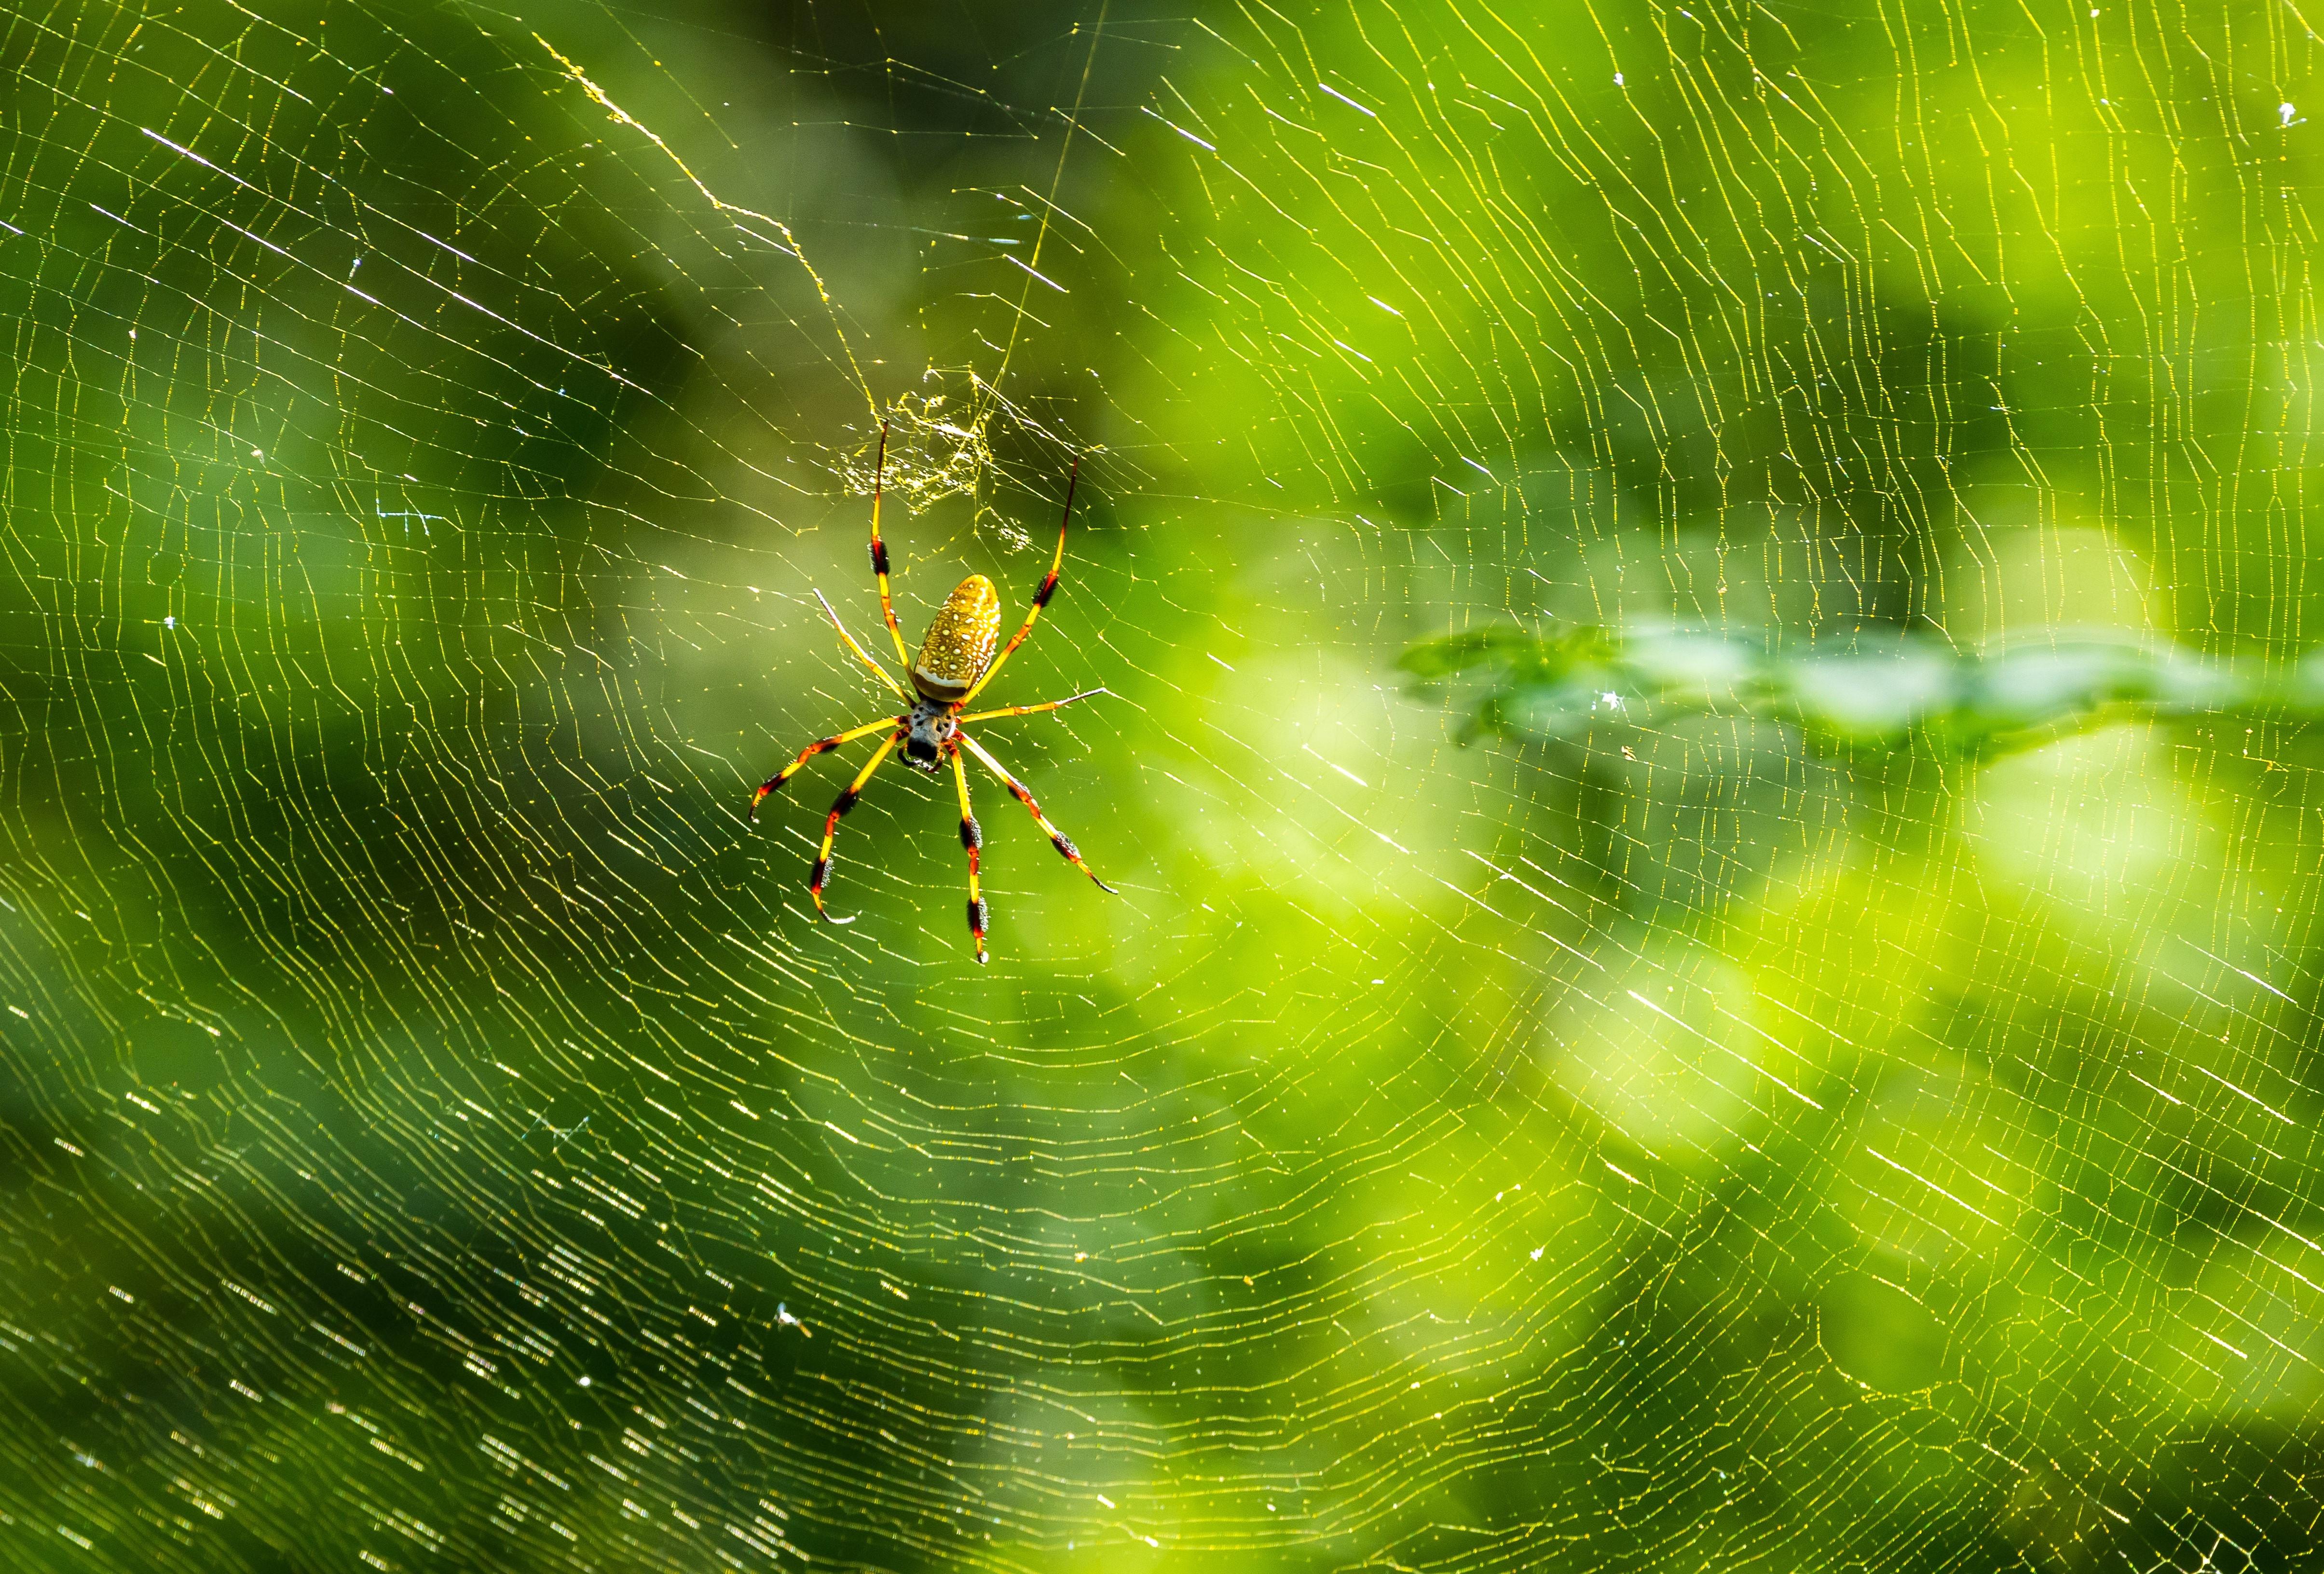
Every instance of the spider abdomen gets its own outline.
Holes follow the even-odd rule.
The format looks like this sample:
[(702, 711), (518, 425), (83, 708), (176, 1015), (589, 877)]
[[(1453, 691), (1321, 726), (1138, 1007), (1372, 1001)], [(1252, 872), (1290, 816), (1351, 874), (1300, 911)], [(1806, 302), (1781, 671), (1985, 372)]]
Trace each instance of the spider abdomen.
[(935, 616), (909, 676), (916, 689), (927, 700), (952, 704), (964, 699), (990, 664), (997, 643), (1000, 620), (999, 598), (991, 581), (982, 575), (971, 575), (954, 590)]

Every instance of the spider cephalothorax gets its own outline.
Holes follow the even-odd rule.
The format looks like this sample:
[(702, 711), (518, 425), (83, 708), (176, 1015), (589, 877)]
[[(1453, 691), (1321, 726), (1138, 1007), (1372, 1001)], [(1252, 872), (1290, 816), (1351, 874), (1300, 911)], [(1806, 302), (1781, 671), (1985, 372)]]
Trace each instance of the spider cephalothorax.
[(906, 734), (902, 753), (905, 763), (933, 776), (939, 773), (957, 729), (952, 705), (923, 698), (917, 702), (905, 720)]
[(984, 575), (971, 575), (954, 590), (934, 618), (917, 660), (910, 656), (892, 607), (889, 560), (879, 521), (887, 431), (883, 425), (872, 518), (870, 552), (884, 617), (912, 688), (908, 694), (893, 674), (871, 658), (845, 630), (826, 600), (823, 604), (848, 649), (873, 670), (910, 709), (812, 742), (786, 768), (761, 786), (751, 800), (753, 821), (760, 803), (817, 754), (883, 730), (889, 736), (835, 803), (811, 875), (810, 890), (819, 917), (836, 924), (853, 920), (830, 917), (823, 900), (837, 827), (879, 767), (900, 745), (904, 763), (934, 776), (949, 761), (959, 790), (961, 841), (968, 860), (968, 918), (978, 962), (986, 961), (987, 905), (981, 895), (982, 830), (973, 815), (961, 752), (964, 749), (997, 776), (1029, 813), (1060, 853), (1104, 889), (1112, 890), (1090, 870), (1073, 842), (1049, 822), (1028, 790), (963, 729), (963, 723), (1051, 711), (1107, 690), (1092, 690), (1057, 701), (962, 714), (1028, 635), (1058, 587), (1078, 463), (1070, 477), (1055, 558), (1018, 631), (996, 656), (1000, 615), (998, 594)]

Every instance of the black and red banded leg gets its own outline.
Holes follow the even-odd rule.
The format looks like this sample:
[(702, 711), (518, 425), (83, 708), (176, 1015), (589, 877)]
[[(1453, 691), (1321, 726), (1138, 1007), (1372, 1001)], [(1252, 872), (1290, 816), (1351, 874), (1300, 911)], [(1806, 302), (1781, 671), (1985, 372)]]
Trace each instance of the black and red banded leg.
[(832, 851), (840, 821), (855, 805), (869, 780), (906, 734), (900, 730), (893, 731), (847, 787), (841, 792), (828, 814), (825, 829), (811, 876), (810, 891), (819, 919), (835, 924), (853, 923), (853, 917), (835, 918), (825, 908), (823, 895), (832, 868)]
[(981, 894), (981, 851), (983, 843), (982, 832), (973, 813), (965, 770), (956, 748), (949, 750), (956, 782), (960, 808), (960, 839), (967, 859), (968, 876), (967, 922), (972, 934), (975, 961), (982, 965), (987, 962), (986, 935), (989, 925), (989, 907)]
[(1090, 869), (1074, 842), (1048, 820), (1028, 790), (977, 742), (963, 732), (955, 734), (961, 743), (1001, 779), (1012, 795), (1024, 805), (1059, 854), (1076, 867), (1103, 890), (1120, 894)]
[(760, 805), (770, 795), (779, 790), (813, 758), (884, 728), (892, 728), (904, 723), (904, 717), (886, 717), (841, 733), (817, 740), (802, 750), (793, 762), (761, 786), (754, 793), (750, 806), (750, 818), (754, 824)]

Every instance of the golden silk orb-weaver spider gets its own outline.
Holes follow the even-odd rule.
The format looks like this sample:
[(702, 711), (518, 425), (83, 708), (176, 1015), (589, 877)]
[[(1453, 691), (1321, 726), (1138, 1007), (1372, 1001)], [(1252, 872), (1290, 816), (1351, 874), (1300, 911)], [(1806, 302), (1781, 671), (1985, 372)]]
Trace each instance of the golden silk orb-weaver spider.
[(987, 962), (988, 905), (981, 893), (982, 830), (973, 813), (963, 750), (989, 769), (1026, 808), (1058, 852), (1103, 889), (1113, 892), (1087, 865), (1075, 844), (1049, 821), (1028, 789), (963, 728), (967, 723), (1047, 712), (1108, 691), (1101, 687), (1050, 702), (968, 713), (966, 708), (1028, 637), (1058, 586), (1079, 462), (1071, 470), (1055, 557), (1017, 632), (995, 656), (1000, 623), (999, 597), (990, 578), (972, 574), (952, 592), (931, 622), (917, 660), (910, 654), (892, 606), (888, 553), (879, 529), (888, 428), (882, 425), (872, 515), (870, 555), (884, 618), (912, 691), (854, 640), (819, 591), (816, 594), (846, 647), (909, 707), (906, 713), (879, 719), (810, 743), (784, 769), (755, 790), (750, 817), (755, 823), (760, 804), (816, 756), (883, 730), (889, 734), (831, 807), (809, 883), (818, 919), (837, 925), (854, 921), (830, 916), (824, 900), (837, 828), (881, 765), (901, 744), (903, 763), (934, 776), (949, 761), (958, 792), (961, 842), (967, 856), (967, 919), (979, 964)]

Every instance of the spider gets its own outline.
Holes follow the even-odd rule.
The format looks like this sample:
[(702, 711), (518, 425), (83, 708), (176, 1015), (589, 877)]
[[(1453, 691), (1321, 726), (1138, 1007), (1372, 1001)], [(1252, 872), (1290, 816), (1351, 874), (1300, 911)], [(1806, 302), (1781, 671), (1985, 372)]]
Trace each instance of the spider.
[(994, 656), (1001, 618), (997, 591), (986, 575), (972, 575), (959, 584), (935, 615), (917, 660), (912, 659), (893, 609), (888, 554), (879, 529), (888, 428), (882, 425), (871, 523), (870, 555), (884, 618), (913, 692), (863, 649), (818, 590), (816, 594), (846, 648), (910, 707), (905, 713), (878, 719), (806, 745), (795, 760), (755, 790), (749, 815), (755, 824), (759, 805), (816, 756), (883, 730), (889, 735), (833, 804), (809, 881), (818, 919), (836, 925), (854, 922), (830, 915), (823, 900), (839, 823), (859, 799), (871, 778), (900, 743), (903, 763), (934, 777), (948, 760), (955, 780), (960, 807), (960, 839), (967, 857), (967, 918), (977, 963), (985, 964), (989, 907), (979, 888), (982, 832), (972, 811), (964, 749), (991, 772), (1025, 807), (1058, 852), (1108, 893), (1115, 892), (1086, 864), (1074, 842), (1050, 822), (1028, 789), (963, 728), (964, 723), (1044, 713), (1110, 691), (1101, 687), (1054, 701), (962, 713), (1027, 638), (1058, 586), (1078, 468), (1077, 457), (1070, 474), (1055, 557), (1014, 637)]

